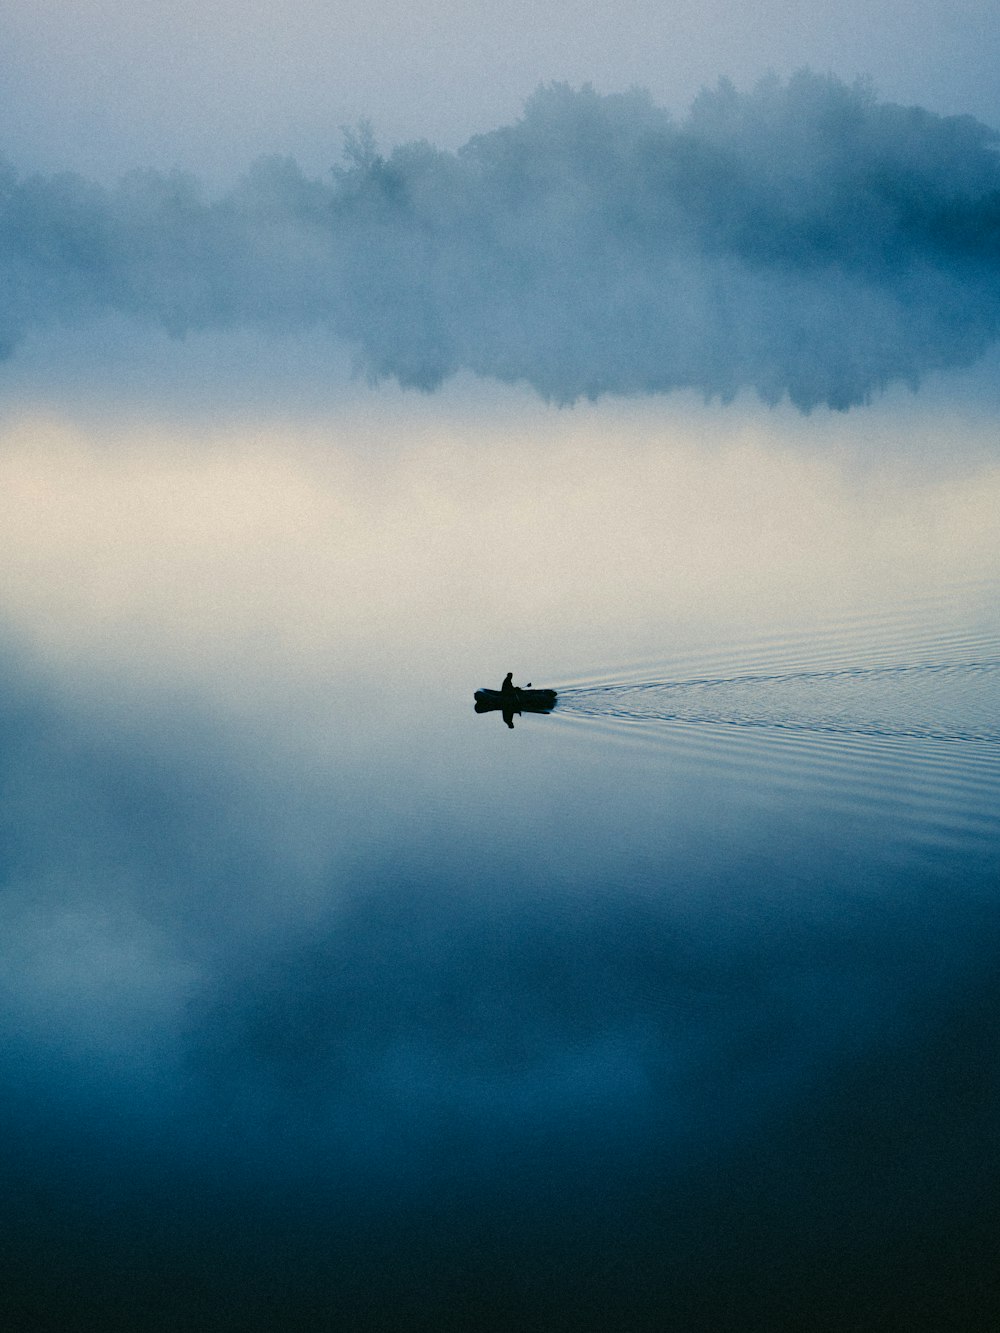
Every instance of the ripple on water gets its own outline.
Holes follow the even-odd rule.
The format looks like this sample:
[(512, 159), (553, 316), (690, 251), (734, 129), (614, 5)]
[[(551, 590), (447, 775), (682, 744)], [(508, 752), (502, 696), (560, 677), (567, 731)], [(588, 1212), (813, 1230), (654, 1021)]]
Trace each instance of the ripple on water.
[(562, 712), (639, 722), (681, 722), (879, 737), (1000, 742), (1000, 723), (996, 707), (1000, 685), (1000, 658), (986, 661), (962, 663), (927, 662), (877, 667), (841, 667), (835, 669), (673, 680), (616, 683), (570, 688), (559, 693)]
[(779, 635), (713, 654), (632, 668), (563, 685), (554, 719), (599, 743), (658, 749), (675, 765), (689, 764), (754, 794), (763, 805), (806, 800), (832, 820), (880, 820), (885, 839), (925, 862), (958, 849), (992, 858), (1000, 845), (1000, 637), (993, 612), (976, 618), (961, 599), (900, 609), (892, 618), (871, 617), (799, 634)]

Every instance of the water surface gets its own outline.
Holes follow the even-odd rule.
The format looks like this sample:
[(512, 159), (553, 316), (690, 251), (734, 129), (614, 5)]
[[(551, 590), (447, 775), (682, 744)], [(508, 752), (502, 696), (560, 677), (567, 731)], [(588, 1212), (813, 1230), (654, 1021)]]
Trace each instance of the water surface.
[[(1000, 619), (997, 614), (1000, 474), (987, 460), (920, 467), (891, 450), (877, 467), (856, 451), (857, 417), (817, 422), (841, 453), (807, 448), (789, 417), (685, 409), (552, 411), (515, 405), (506, 420), (421, 400), (334, 422), (155, 428), (30, 417), (9, 424), (2, 505), (7, 655), (3, 726), (4, 1298), (10, 1327), (103, 1328), (992, 1328), (996, 1240)], [(508, 671), (561, 692), (551, 716), (475, 715), (471, 692)]]

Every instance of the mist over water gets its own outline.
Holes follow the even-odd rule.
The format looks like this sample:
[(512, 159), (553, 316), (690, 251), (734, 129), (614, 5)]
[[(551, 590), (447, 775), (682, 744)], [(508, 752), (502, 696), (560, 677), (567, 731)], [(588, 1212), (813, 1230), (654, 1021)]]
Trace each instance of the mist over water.
[(260, 158), (227, 193), (211, 196), (191, 174), (133, 171), (112, 189), (70, 174), (21, 176), (8, 167), (0, 180), (0, 275), (6, 295), (0, 328), (0, 354), (10, 356), (34, 331), (60, 324), (81, 329), (111, 314), (179, 338), (197, 331), (265, 329), (279, 341), (316, 328), (330, 336), (331, 362), (346, 344), (364, 375), (430, 391), (461, 371), (504, 383), (523, 383), (553, 402), (687, 390), (728, 402), (748, 388), (766, 402), (843, 409), (867, 402), (893, 384), (918, 385), (929, 373), (972, 366), (995, 344), (999, 326), (1000, 167), (996, 131), (975, 120), (881, 102), (869, 86), (802, 71), (785, 82), (771, 77), (744, 94), (725, 81), (699, 95), (686, 116), (677, 120), (641, 91), (607, 95), (556, 84), (538, 89), (516, 122), (476, 136), (453, 153), (418, 139), (383, 152), (365, 124), (347, 133), (343, 163), (323, 178), (308, 177), (290, 157)]

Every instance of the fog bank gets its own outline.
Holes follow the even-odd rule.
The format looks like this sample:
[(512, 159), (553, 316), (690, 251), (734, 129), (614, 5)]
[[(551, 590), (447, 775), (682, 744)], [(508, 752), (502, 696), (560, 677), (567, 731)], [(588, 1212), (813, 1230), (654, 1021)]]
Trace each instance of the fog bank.
[(929, 371), (972, 365), (1000, 331), (1000, 168), (996, 132), (969, 117), (947, 117), (879, 101), (869, 87), (802, 72), (784, 84), (773, 78), (742, 94), (725, 82), (699, 96), (680, 122), (639, 91), (607, 96), (558, 84), (537, 90), (516, 123), (473, 138), (455, 153), (418, 140), (382, 153), (365, 126), (347, 133), (343, 164), (324, 179), (308, 178), (291, 158), (261, 158), (227, 194), (211, 198), (192, 175), (137, 172), (110, 190), (76, 176), (0, 176), (1, 351), (8, 357), (33, 328), (60, 321), (75, 325), (112, 310), (179, 336), (194, 330), (264, 327), (276, 333), (318, 327), (351, 345), (362, 373), (430, 391), (461, 370), (505, 382), (525, 382), (555, 402), (691, 388), (723, 401), (750, 387), (766, 402), (848, 409), (899, 380), (915, 387)]

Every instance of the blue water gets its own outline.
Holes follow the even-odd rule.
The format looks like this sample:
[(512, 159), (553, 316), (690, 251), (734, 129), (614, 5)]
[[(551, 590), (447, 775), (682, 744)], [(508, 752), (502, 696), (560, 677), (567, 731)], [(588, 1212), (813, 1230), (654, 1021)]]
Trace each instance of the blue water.
[(1000, 643), (992, 584), (889, 614), (677, 650), (668, 659), (566, 673), (551, 716), (475, 715), (471, 691), (485, 680), (416, 695), (374, 681), (366, 697), (331, 691), (311, 743), (278, 744), (272, 723), (222, 722), (182, 699), (136, 716), (113, 689), (82, 700), (11, 665), (3, 734), (7, 1042), (3, 1051), (5, 1314), (7, 1328), (983, 1329), (994, 1326), (999, 1054), (995, 1013), (1000, 935)]

